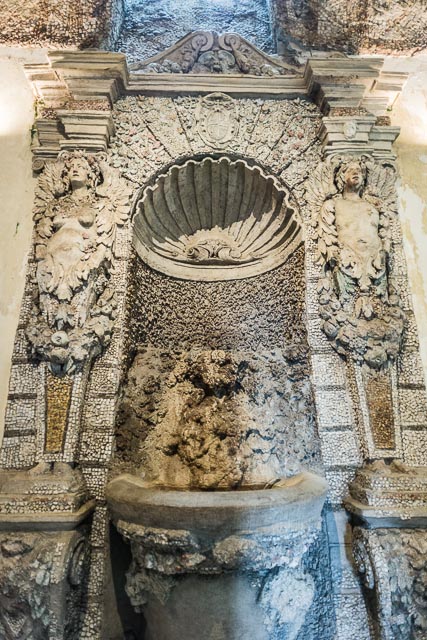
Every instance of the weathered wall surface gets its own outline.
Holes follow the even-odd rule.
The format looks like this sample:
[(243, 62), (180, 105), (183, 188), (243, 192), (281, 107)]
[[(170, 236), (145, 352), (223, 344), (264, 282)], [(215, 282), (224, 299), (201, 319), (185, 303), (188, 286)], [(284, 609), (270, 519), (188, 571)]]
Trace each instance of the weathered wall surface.
[(396, 102), (391, 113), (392, 124), (400, 126), (401, 132), (395, 147), (397, 154), (401, 179), (398, 189), (400, 200), (401, 217), (410, 282), (420, 338), (423, 363), (427, 377), (427, 179), (427, 55), (410, 59), (388, 59), (386, 69), (409, 72), (409, 78), (400, 97)]
[(270, 0), (275, 34), (280, 52), (291, 42), (318, 49), (340, 50), (349, 53), (377, 53), (386, 54), (405, 53), (409, 54), (425, 50), (427, 46), (426, 27), (425, 0), (355, 0), (351, 3), (347, 0)]
[(130, 62), (146, 59), (163, 51), (191, 31), (204, 30), (237, 33), (268, 52), (272, 45), (270, 22), (270, 16), (266, 0), (196, 0), (129, 0), (125, 0), (125, 16), (120, 38), (115, 48), (119, 51), (126, 53)]
[(32, 177), (30, 143), (31, 139), (31, 129), (34, 117), (33, 96), (23, 71), (21, 63), (26, 55), (28, 61), (38, 59), (40, 54), (25, 54), (22, 50), (18, 52), (12, 50), (0, 49), (0, 217), (1, 223), (0, 246), (0, 438), (3, 431), (4, 415), (12, 351), (24, 286), (26, 259), (30, 244), (32, 228), (32, 206), (34, 190), (34, 182)]
[(61, 0), (0, 0), (0, 43), (11, 46), (16, 45), (62, 47), (112, 47), (117, 39), (123, 17), (123, 0), (75, 0), (66, 3)]

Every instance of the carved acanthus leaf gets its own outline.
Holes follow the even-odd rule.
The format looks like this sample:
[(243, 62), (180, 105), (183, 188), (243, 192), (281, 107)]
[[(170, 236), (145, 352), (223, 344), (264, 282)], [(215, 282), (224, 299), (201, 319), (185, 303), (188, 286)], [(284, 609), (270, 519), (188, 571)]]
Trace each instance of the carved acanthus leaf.
[(270, 76), (295, 74), (299, 72), (299, 68), (270, 57), (240, 36), (236, 34), (227, 34), (219, 35), (214, 32), (199, 31), (189, 34), (164, 52), (150, 59), (131, 65), (131, 71), (138, 73), (191, 73), (198, 74), (214, 73), (262, 75)]

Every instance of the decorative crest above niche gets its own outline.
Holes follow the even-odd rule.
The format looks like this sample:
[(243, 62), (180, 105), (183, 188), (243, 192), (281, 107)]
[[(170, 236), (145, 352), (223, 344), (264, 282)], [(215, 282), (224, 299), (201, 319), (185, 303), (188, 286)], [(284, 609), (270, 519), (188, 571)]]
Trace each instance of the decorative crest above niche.
[(242, 160), (233, 161), (226, 157), (215, 159), (208, 157), (201, 161), (191, 160), (181, 166), (176, 165), (158, 179), (154, 186), (147, 188), (137, 206), (134, 229), (134, 245), (141, 258), (156, 270), (178, 278), (208, 281), (239, 279), (264, 273), (283, 263), (302, 241), (302, 233), (296, 210), (296, 204), (292, 203), (290, 194), (271, 176), (266, 176), (258, 166), (250, 166)]
[(243, 74), (259, 76), (294, 75), (301, 72), (299, 68), (278, 60), (267, 55), (239, 35), (230, 33), (220, 35), (214, 32), (200, 31), (190, 33), (164, 52), (147, 60), (130, 65), (130, 71), (134, 73), (171, 73), (214, 74)]

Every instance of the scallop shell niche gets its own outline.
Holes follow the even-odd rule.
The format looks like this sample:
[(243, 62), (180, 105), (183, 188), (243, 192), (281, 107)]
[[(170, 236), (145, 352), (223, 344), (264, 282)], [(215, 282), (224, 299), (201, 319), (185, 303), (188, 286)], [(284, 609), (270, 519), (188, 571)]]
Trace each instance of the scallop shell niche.
[(210, 281), (239, 279), (264, 273), (284, 263), (302, 242), (302, 230), (296, 206), (289, 192), (272, 176), (266, 175), (260, 167), (250, 165), (244, 160), (232, 160), (226, 157), (216, 159), (208, 157), (200, 161), (191, 160), (180, 166), (174, 165), (151, 186), (146, 188), (137, 205), (134, 229), (134, 245), (141, 259), (154, 269), (168, 275), (184, 279)]

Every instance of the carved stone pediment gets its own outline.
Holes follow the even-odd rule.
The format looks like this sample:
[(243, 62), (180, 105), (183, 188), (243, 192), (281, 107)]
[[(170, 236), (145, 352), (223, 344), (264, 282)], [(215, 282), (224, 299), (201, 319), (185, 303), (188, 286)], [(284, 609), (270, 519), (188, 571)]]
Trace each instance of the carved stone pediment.
[(200, 31), (190, 33), (164, 52), (147, 60), (131, 65), (130, 70), (135, 73), (180, 73), (203, 74), (244, 74), (260, 76), (289, 75), (298, 73), (298, 67), (282, 62), (267, 55), (239, 35), (235, 34), (224, 34), (220, 35), (214, 32)]

